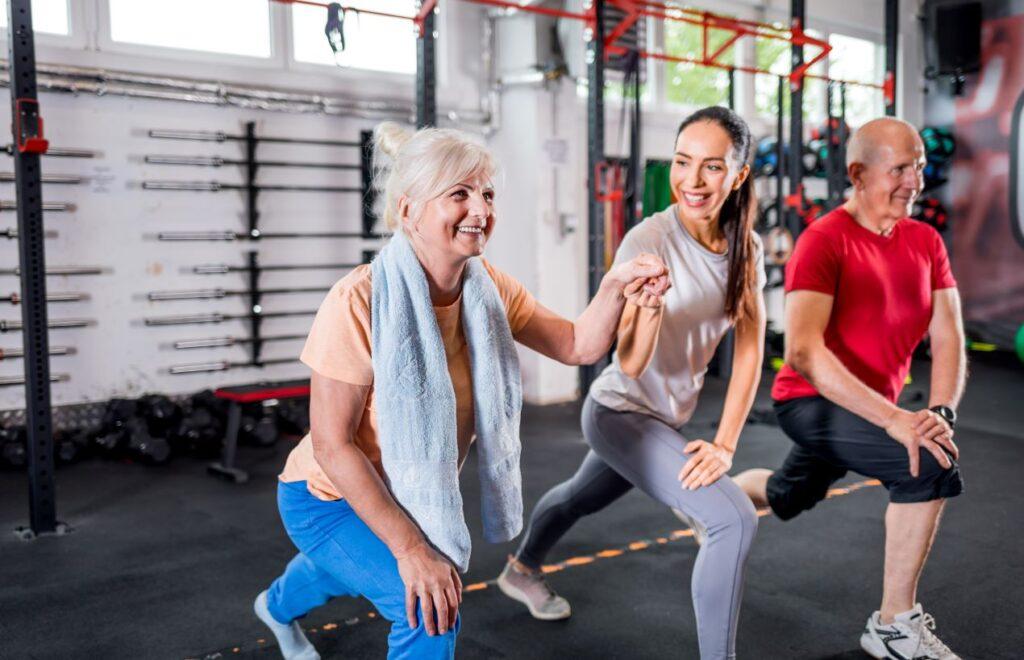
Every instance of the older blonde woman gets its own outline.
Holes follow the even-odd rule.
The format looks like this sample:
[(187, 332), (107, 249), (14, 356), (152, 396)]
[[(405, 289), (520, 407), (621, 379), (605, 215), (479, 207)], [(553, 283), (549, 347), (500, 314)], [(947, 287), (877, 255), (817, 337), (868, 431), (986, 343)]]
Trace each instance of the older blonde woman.
[(666, 268), (656, 256), (641, 255), (610, 270), (591, 304), (574, 323), (539, 305), (521, 284), (480, 258), (496, 224), (493, 158), (485, 148), (459, 131), (427, 128), (411, 135), (395, 124), (382, 124), (376, 131), (377, 157), (387, 156), (384, 220), (394, 236), (372, 265), (358, 268), (334, 285), (317, 314), (301, 358), (311, 369), (311, 432), (290, 455), (280, 479), (278, 501), (283, 524), (299, 551), (280, 577), (256, 598), (255, 611), (274, 633), (285, 658), (319, 658), (295, 621), (336, 595), (365, 596), (391, 624), (388, 658), (452, 658), (460, 622), (458, 615), (462, 586), (457, 572), (467, 570), (470, 548), (457, 475), (474, 440), (478, 446), (485, 539), (494, 542), (511, 540), (523, 527), (518, 432), (522, 396), (514, 340), (567, 365), (592, 363), (609, 350), (626, 300), (655, 307), (668, 286)]

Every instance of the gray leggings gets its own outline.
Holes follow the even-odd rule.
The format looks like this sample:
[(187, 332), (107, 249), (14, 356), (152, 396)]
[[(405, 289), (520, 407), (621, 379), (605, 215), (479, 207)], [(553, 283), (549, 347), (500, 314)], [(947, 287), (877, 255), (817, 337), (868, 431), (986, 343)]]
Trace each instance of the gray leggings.
[(729, 477), (724, 476), (710, 486), (693, 491), (683, 489), (676, 476), (689, 458), (682, 451), (687, 441), (678, 431), (651, 416), (639, 413), (614, 411), (587, 397), (583, 408), (582, 425), (585, 438), (591, 448), (574, 476), (546, 493), (538, 503), (518, 553), (518, 559), (530, 567), (539, 567), (552, 547), (578, 519), (602, 509), (635, 486), (665, 505), (679, 509), (705, 526), (708, 539), (699, 550), (692, 574), (691, 591), (697, 623), (700, 652), (702, 660), (735, 659), (735, 641), (746, 560), (757, 528), (757, 514), (749, 499)]

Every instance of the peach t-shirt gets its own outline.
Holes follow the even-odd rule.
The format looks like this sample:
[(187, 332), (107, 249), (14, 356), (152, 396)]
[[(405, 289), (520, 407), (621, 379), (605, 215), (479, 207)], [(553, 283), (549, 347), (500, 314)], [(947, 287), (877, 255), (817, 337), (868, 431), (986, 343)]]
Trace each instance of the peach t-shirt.
[[(371, 266), (362, 264), (334, 285), (319, 308), (300, 358), (302, 362), (322, 376), (357, 385), (372, 386), (374, 377), (371, 350), (371, 320), (370, 305), (372, 297)], [(434, 307), (448, 362), (448, 367), (456, 399), (457, 429), (460, 469), (474, 437), (474, 421), (470, 357), (461, 322), (461, 297), (450, 306)], [(321, 500), (336, 500), (342, 498), (315, 459), (311, 438), (308, 433), (290, 454), (279, 479), (284, 482), (306, 481), (309, 491)], [(481, 260), (495, 284), (506, 311), (513, 337), (530, 321), (536, 307), (536, 300), (517, 280)], [(374, 390), (371, 386), (362, 418), (357, 428), (354, 443), (367, 457), (380, 474), (384, 476), (378, 441)]]

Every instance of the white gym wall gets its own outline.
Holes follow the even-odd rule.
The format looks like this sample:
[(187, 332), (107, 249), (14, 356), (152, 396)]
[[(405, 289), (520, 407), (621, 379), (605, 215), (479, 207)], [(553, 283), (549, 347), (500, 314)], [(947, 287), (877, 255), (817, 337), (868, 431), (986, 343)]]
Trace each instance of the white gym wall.
[[(150, 139), (147, 129), (216, 130), (239, 134), (251, 119), (263, 135), (351, 140), (378, 120), (268, 111), (109, 95), (53, 93), (40, 89), (40, 104), (52, 147), (94, 149), (100, 156), (90, 160), (45, 158), (44, 174), (80, 174), (91, 178), (86, 186), (46, 186), (43, 200), (74, 202), (76, 212), (46, 214), (46, 226), (61, 235), (46, 242), (48, 265), (102, 266), (110, 271), (99, 276), (47, 278), (49, 292), (88, 291), (91, 301), (50, 304), (49, 318), (93, 318), (98, 324), (84, 329), (50, 331), (50, 345), (74, 345), (78, 354), (51, 358), (51, 372), (72, 374), (72, 381), (53, 385), (53, 403), (60, 405), (154, 392), (184, 393), (225, 384), (303, 377), (308, 370), (300, 364), (181, 376), (169, 375), (166, 367), (182, 363), (248, 359), (247, 346), (175, 352), (166, 345), (175, 339), (248, 334), (246, 322), (154, 328), (141, 326), (143, 317), (207, 312), (244, 313), (244, 298), (154, 303), (144, 299), (148, 291), (205, 288), (245, 289), (245, 275), (201, 276), (182, 272), (188, 266), (211, 263), (243, 264), (246, 250), (258, 248), (262, 264), (354, 261), (374, 242), (306, 239), (252, 243), (165, 243), (149, 237), (161, 230), (245, 230), (243, 193), (161, 192), (140, 190), (143, 179), (242, 181), (242, 167), (205, 168), (147, 165), (141, 161), (146, 154), (243, 156), (242, 145)], [(525, 284), (544, 305), (572, 318), (586, 305), (586, 105), (571, 80), (554, 83), (509, 85), (499, 94), (493, 127), (463, 120), (454, 124), (483, 135), (500, 160), (499, 224), (486, 256)], [(291, 34), (277, 31), (270, 61), (128, 46), (109, 40), (105, 0), (71, 0), (73, 25), (85, 27), (67, 40), (38, 36), (38, 63), (77, 66), (308, 92), (368, 101), (389, 100), (413, 104), (413, 76), (296, 64), (289, 59)], [(484, 9), (458, 0), (443, 0), (438, 27), (438, 104), (441, 123), (452, 125), (445, 113), (478, 116), (487, 86), (481, 57)], [(359, 230), (359, 203), (353, 195), (271, 192), (259, 195), (263, 230)], [(547, 20), (521, 14), (496, 20), (496, 78), (513, 77), (550, 55)], [(882, 41), (883, 1), (816, 0), (808, 3), (808, 27)], [(549, 403), (576, 398), (576, 370), (522, 350), (524, 393), (528, 402)], [(685, 107), (651, 106), (644, 114), (643, 157), (667, 159)], [(263, 145), (258, 157), (358, 163), (357, 151), (295, 145)], [(358, 174), (268, 168), (259, 175), (262, 183), (358, 185)], [(767, 4), (714, 2), (707, 9), (757, 20), (786, 20), (788, 1)], [(263, 287), (328, 286), (340, 275), (330, 270), (264, 273)], [(901, 30), (902, 66), (921, 70), (913, 1), (904, 0)], [(315, 309), (321, 293), (266, 297), (266, 311)], [(900, 99), (906, 119), (920, 121), (920, 81), (901, 76)], [(620, 154), (619, 103), (606, 102), (606, 145), (608, 154)], [(312, 317), (264, 320), (266, 334), (298, 334), (307, 331)], [(739, 111), (751, 117), (753, 85), (737, 73)], [(297, 356), (302, 341), (266, 344), (265, 358)], [(0, 409), (24, 408), (22, 387), (0, 388)], [(7, 268), (17, 264), (16, 241), (2, 241), (0, 257)], [(20, 375), (21, 360), (0, 361), (2, 375)], [(19, 332), (0, 334), (2, 348), (21, 346)], [(580, 61), (583, 43), (569, 43), (566, 59)], [(17, 291), (18, 279), (5, 275), (0, 294)], [(0, 319), (19, 319), (21, 310), (10, 305)], [(15, 226), (15, 213), (0, 215), (4, 227)], [(756, 134), (769, 133), (774, 126), (754, 123)], [(14, 187), (6, 183), (0, 198), (12, 199)], [(271, 11), (283, 16), (289, 8), (274, 4)], [(774, 316), (779, 316), (780, 300), (772, 300)]]

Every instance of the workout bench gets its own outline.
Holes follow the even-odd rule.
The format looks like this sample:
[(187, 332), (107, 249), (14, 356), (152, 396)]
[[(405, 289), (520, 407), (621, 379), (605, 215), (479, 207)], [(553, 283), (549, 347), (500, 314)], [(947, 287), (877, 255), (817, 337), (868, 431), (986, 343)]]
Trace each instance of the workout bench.
[(230, 402), (226, 431), (221, 460), (208, 465), (207, 469), (210, 474), (229, 479), (235, 483), (245, 483), (249, 477), (248, 473), (234, 466), (243, 404), (262, 402), (273, 399), (283, 399), (305, 397), (310, 395), (310, 385), (308, 379), (222, 387), (213, 392), (216, 397)]

